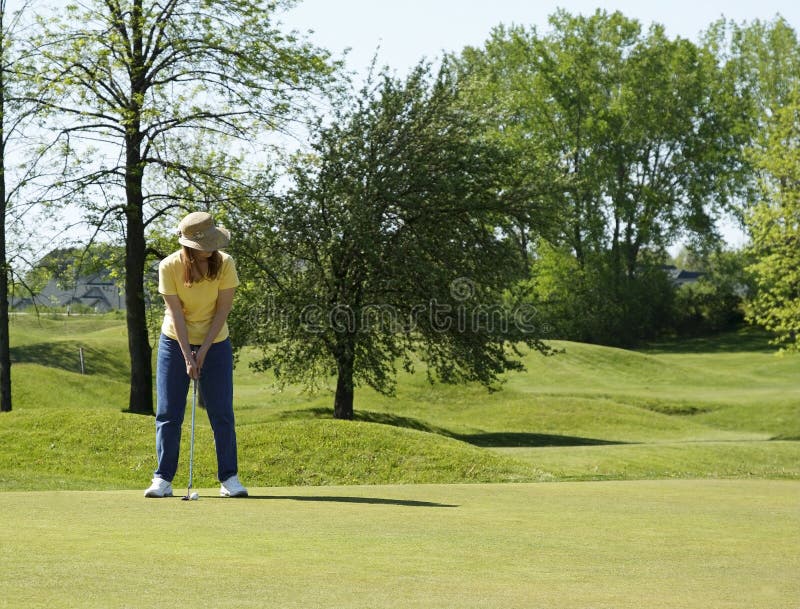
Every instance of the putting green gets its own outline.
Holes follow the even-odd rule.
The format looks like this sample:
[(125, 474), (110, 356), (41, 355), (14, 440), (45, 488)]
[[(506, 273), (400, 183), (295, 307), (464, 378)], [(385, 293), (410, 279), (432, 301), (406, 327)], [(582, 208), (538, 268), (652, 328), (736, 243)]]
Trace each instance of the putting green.
[(633, 608), (796, 609), (800, 604), (800, 483), (789, 481), (739, 480), (681, 480), (594, 483), (313, 487), (251, 489), (251, 499), (219, 499), (215, 489), (200, 490), (200, 501), (145, 500), (140, 492), (0, 492), (0, 574), (0, 607), (27, 608), (217, 607), (234, 608), (479, 608), (616, 609)]

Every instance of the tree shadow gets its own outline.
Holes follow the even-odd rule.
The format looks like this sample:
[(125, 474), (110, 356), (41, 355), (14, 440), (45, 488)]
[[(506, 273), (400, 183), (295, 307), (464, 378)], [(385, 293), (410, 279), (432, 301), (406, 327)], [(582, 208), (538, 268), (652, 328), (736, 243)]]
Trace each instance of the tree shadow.
[(591, 446), (625, 444), (624, 442), (572, 436), (521, 432), (496, 432), (492, 433), (463, 434), (452, 435), (454, 438), (479, 447), (491, 448), (508, 447), (539, 447), (572, 446)]
[(83, 345), (76, 341), (56, 341), (47, 343), (37, 343), (15, 346), (10, 349), (12, 363), (31, 363), (81, 374), (81, 348), (83, 352), (84, 375), (101, 375), (113, 378), (122, 378), (127, 379), (127, 371), (120, 365), (118, 352)]
[(755, 352), (760, 353), (775, 353), (779, 348), (769, 342), (775, 336), (762, 328), (751, 326), (745, 326), (736, 330), (722, 333), (702, 336), (674, 338), (650, 342), (635, 350), (649, 354), (670, 354), (735, 353)]
[(355, 412), (355, 419), (361, 421), (380, 424), (409, 429), (442, 435), (450, 437), (454, 437), (450, 431), (444, 428), (432, 425), (419, 419), (388, 413), (367, 411)]
[[(446, 429), (432, 425), (419, 419), (397, 415), (389, 413), (356, 410), (353, 420), (357, 421), (380, 424), (438, 434), (452, 437), (451, 433)], [(318, 407), (284, 412), (280, 416), (282, 420), (303, 419), (333, 419), (333, 414), (331, 408)]]
[[(625, 442), (573, 436), (520, 432), (486, 432), (467, 434), (459, 434), (444, 428), (435, 426), (418, 419), (383, 412), (357, 411), (353, 414), (355, 420), (421, 431), (436, 434), (480, 447), (488, 448), (513, 447), (592, 446), (626, 444)], [(332, 410), (325, 408), (311, 408), (283, 413), (282, 418), (315, 418), (328, 419), (332, 418)]]
[(268, 500), (286, 500), (312, 502), (323, 502), (346, 503), (377, 505), (388, 505), (408, 507), (451, 508), (461, 507), (457, 505), (423, 501), (369, 497), (337, 496), (307, 496), (285, 495), (254, 495), (250, 494), (247, 499)]

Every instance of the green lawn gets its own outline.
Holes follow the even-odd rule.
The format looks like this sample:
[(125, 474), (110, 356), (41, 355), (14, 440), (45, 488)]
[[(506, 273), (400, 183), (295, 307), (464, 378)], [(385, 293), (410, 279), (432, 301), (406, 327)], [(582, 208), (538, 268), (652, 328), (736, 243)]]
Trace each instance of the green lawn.
[(47, 607), (115, 608), (146, 607), (393, 609), (431, 608), (486, 609), (640, 609), (644, 607), (738, 609), (795, 609), (800, 598), (800, 486), (796, 482), (752, 480), (716, 481), (654, 481), (542, 484), (360, 486), (252, 489), (252, 499), (224, 500), (214, 497), (216, 490), (201, 491), (200, 501), (144, 500), (139, 491), (0, 493), (0, 548), (0, 607), (19, 609)]
[[(525, 355), (526, 372), (508, 375), (500, 391), (490, 393), (475, 385), (448, 386), (428, 384), (423, 375), (400, 374), (396, 398), (387, 398), (362, 387), (356, 391), (356, 422), (331, 421), (331, 391), (309, 395), (296, 386), (277, 391), (269, 375), (255, 372), (248, 366), (256, 354), (243, 350), (235, 374), (235, 403), (239, 430), (242, 479), (252, 486), (540, 481), (683, 478), (749, 478), (800, 479), (800, 387), (797, 357), (774, 355), (764, 335), (746, 330), (707, 340), (662, 343), (637, 351), (563, 342), (552, 343), (561, 352), (549, 358), (533, 353)], [(0, 483), (5, 490), (144, 488), (155, 465), (153, 419), (124, 413), (127, 399), (127, 358), (124, 322), (114, 318), (60, 317), (49, 319), (21, 316), (11, 320), (14, 411), (0, 417)], [(211, 486), (215, 481), (213, 446), (207, 419), (199, 417), (196, 458), (197, 484)], [(83, 348), (87, 375), (80, 374), (78, 349)], [(186, 483), (182, 469), (175, 486)]]
[[(127, 359), (124, 323), (116, 319), (15, 317), (12, 323), (14, 411), (0, 415), (0, 573), (0, 608), (235, 607), (327, 608), (636, 609), (642, 608), (793, 609), (800, 607), (800, 392), (797, 357), (775, 357), (763, 336), (750, 330), (706, 340), (661, 343), (635, 352), (574, 343), (554, 343), (561, 353), (550, 358), (526, 354), (527, 372), (508, 376), (501, 390), (490, 393), (478, 386), (432, 386), (421, 376), (400, 375), (396, 399), (360, 387), (356, 394), (357, 422), (331, 420), (331, 392), (309, 395), (296, 386), (276, 391), (270, 377), (247, 367), (256, 354), (244, 350), (235, 374), (241, 476), (253, 496), (245, 501), (216, 498), (213, 441), (205, 416), (198, 420), (194, 486), (202, 488), (200, 501), (146, 500), (141, 496), (155, 466), (153, 418), (127, 414)], [(175, 487), (176, 494), (185, 493), (187, 445)], [(87, 375), (79, 374), (79, 348), (83, 348)]]

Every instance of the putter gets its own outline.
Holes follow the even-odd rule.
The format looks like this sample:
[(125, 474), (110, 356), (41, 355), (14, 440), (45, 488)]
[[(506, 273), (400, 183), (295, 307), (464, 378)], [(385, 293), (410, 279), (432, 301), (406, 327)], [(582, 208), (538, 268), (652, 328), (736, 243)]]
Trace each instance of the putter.
[(189, 470), (189, 476), (186, 496), (182, 497), (182, 500), (197, 500), (197, 493), (192, 494), (191, 492), (193, 476), (193, 456), (195, 432), (195, 416), (197, 397), (197, 378), (193, 379), (192, 402), (191, 424), (190, 447)]

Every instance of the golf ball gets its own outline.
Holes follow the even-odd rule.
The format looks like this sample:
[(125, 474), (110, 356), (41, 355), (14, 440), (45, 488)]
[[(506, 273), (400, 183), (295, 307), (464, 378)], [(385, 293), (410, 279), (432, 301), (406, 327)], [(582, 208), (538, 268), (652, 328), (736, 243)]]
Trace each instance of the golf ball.
[(199, 496), (200, 495), (196, 492), (192, 492), (194, 493), (191, 493), (190, 498), (192, 500), (198, 500)]

